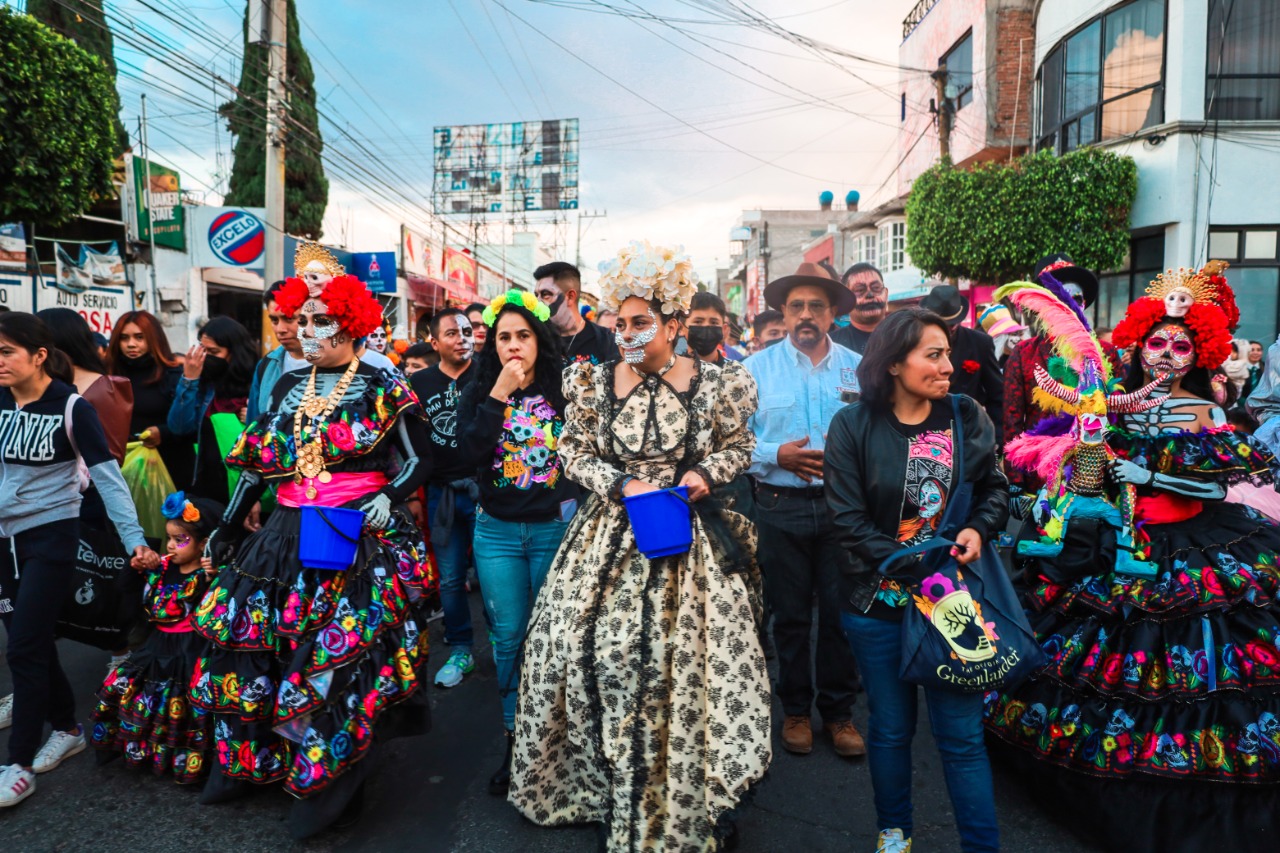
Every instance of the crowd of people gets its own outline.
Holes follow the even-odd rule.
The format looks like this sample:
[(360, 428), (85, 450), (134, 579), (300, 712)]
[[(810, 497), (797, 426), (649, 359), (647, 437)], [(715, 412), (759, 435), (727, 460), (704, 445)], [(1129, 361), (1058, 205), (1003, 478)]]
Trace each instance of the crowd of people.
[[(1012, 763), (1047, 809), (1078, 817), (1104, 849), (1269, 849), (1280, 770), (1280, 535), (1271, 478), (1280, 444), (1280, 348), (1232, 337), (1240, 316), (1219, 264), (1161, 275), (1114, 329), (1095, 333), (1088, 319), (1098, 278), (1059, 253), (983, 307), (942, 283), (915, 306), (895, 309), (877, 268), (857, 263), (842, 275), (815, 263), (768, 283), (748, 336), (679, 251), (636, 242), (602, 268), (594, 319), (583, 308), (581, 272), (564, 261), (539, 267), (529, 288), (430, 316), (424, 338), (389, 357), (380, 303), (321, 246), (301, 243), (293, 276), (266, 289), (263, 308), (278, 346), (261, 357), (252, 333), (231, 317), (210, 317), (181, 358), (149, 312), (123, 314), (101, 352), (82, 317), (66, 309), (0, 314), (0, 604), (14, 693), (0, 700), (0, 727), (11, 727), (8, 761), (0, 770), (0, 808), (33, 795), (39, 776), (86, 748), (201, 788), (201, 804), (226, 803), (278, 782), (293, 796), (289, 832), (298, 839), (360, 819), (367, 776), (387, 740), (430, 730), (426, 685), (454, 689), (474, 671), (477, 633), (491, 643), (506, 751), (488, 786), (537, 825), (597, 824), (602, 851), (721, 851), (738, 844), (737, 818), (773, 761), (773, 742), (797, 757), (813, 753), (816, 733), (839, 756), (869, 763), (880, 853), (912, 849), (912, 744), (922, 688), (963, 851), (1000, 849), (989, 751)], [(911, 617), (939, 587), (978, 570), (1000, 542), (1045, 662), (1028, 678), (965, 691), (907, 677)], [(109, 531), (134, 577), (105, 648), (111, 660), (84, 722), (57, 654), (81, 530)], [(664, 494), (687, 506), (689, 543), (665, 552), (642, 546), (638, 505)], [(940, 628), (958, 659), (1002, 641), (977, 612), (976, 639)], [(121, 473), (134, 453), (165, 473), (166, 495)], [(427, 674), (428, 624), (438, 618), (447, 655)], [(469, 593), (479, 586), (486, 624), (474, 626)], [(860, 694), (868, 704), (866, 735), (853, 722)]]

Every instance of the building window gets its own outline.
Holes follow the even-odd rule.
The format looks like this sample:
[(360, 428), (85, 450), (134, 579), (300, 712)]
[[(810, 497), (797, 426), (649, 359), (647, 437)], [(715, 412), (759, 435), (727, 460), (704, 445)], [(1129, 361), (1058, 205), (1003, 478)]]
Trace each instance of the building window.
[(851, 263), (861, 263), (876, 264), (877, 250), (877, 236), (875, 232), (853, 235), (851, 246)]
[(1280, 306), (1277, 295), (1280, 290), (1280, 256), (1276, 253), (1280, 242), (1280, 226), (1212, 226), (1209, 236), (1209, 258), (1227, 261), (1232, 265), (1224, 273), (1234, 291), (1237, 303), (1243, 310), (1239, 327), (1234, 336), (1266, 342), (1275, 338), (1280, 317)]
[(1113, 329), (1123, 318), (1129, 305), (1144, 294), (1147, 287), (1163, 269), (1165, 234), (1161, 232), (1131, 237), (1129, 250), (1119, 269), (1099, 276), (1099, 297), (1093, 308), (1093, 318), (1096, 330)]
[(1280, 6), (1273, 0), (1210, 0), (1209, 7), (1206, 96), (1206, 118), (1226, 120), (1280, 119)]
[(878, 230), (878, 255), (880, 262), (878, 266), (882, 273), (888, 273), (902, 269), (906, 266), (905, 245), (905, 237), (906, 225), (903, 221), (882, 224)]
[(972, 31), (970, 31), (941, 58), (940, 63), (945, 63), (947, 71), (947, 97), (953, 101), (954, 109), (958, 110), (973, 101), (973, 48)]
[(1091, 20), (1061, 41), (1047, 54), (1038, 74), (1038, 147), (1064, 153), (1084, 145), (1134, 134), (1163, 120), (1163, 81), (1165, 0), (1133, 0)]

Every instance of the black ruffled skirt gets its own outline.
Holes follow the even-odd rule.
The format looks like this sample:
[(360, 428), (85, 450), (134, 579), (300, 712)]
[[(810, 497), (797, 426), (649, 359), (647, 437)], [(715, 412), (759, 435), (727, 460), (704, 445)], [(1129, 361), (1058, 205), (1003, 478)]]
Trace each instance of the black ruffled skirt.
[(1217, 503), (1185, 522), (1147, 526), (1151, 558), (1160, 567), (1155, 579), (1142, 579), (1115, 573), (1113, 565), (1063, 583), (1054, 567), (1028, 563), (1028, 574), (1038, 579), (1027, 594), (1031, 623), (1049, 659), (1039, 674), (1013, 691), (987, 696), (987, 726), (995, 751), (1013, 761), (1038, 797), (1107, 850), (1163, 849), (1274, 850), (1280, 827), (1280, 632), (1280, 527), (1239, 504)]
[(213, 742), (221, 777), (261, 784), (283, 781), (287, 792), (302, 799), (318, 795), (369, 754), (378, 736), (422, 733), (430, 724), (423, 682), (428, 642), (419, 608), (436, 583), (435, 570), (420, 533), (407, 513), (397, 509), (387, 530), (361, 538), (353, 568), (340, 572), (304, 568), (297, 557), (301, 515), (297, 509), (279, 508), (261, 530), (248, 538), (230, 564), (224, 567), (195, 612), (195, 629), (207, 642), (189, 677), (191, 703), (214, 716)]

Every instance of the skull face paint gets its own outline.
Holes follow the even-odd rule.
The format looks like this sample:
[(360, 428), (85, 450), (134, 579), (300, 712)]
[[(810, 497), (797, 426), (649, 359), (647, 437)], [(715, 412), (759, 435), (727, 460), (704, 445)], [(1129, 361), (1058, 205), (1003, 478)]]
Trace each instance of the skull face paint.
[(1150, 377), (1176, 379), (1185, 376), (1194, 365), (1196, 356), (1194, 343), (1187, 329), (1178, 325), (1166, 325), (1156, 329), (1145, 339), (1141, 352), (1142, 365)]
[(653, 322), (649, 328), (630, 337), (626, 337), (620, 332), (615, 332), (615, 343), (621, 350), (625, 361), (629, 364), (637, 364), (642, 363), (645, 357), (645, 347), (656, 339), (659, 326), (658, 319), (650, 307), (646, 312)]
[(366, 345), (369, 349), (379, 353), (385, 353), (387, 342), (387, 334), (384, 327), (380, 326), (366, 336)]
[(331, 346), (340, 331), (340, 327), (337, 322), (327, 315), (327, 305), (319, 299), (309, 299), (303, 305), (298, 314), (298, 336), (304, 358), (313, 362), (320, 358), (323, 340), (331, 340)]

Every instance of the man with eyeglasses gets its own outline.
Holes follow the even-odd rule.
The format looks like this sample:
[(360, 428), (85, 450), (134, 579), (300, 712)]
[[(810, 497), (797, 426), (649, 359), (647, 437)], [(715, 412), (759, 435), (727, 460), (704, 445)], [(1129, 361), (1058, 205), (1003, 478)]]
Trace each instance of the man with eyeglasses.
[[(856, 371), (862, 356), (832, 341), (828, 333), (835, 316), (854, 307), (854, 295), (816, 264), (802, 263), (796, 274), (770, 282), (763, 296), (770, 307), (783, 312), (788, 337), (753, 355), (744, 363), (756, 381), (760, 404), (749, 424), (757, 440), (749, 473), (755, 478), (759, 557), (773, 618), (773, 635), (779, 666), (777, 689), (784, 711), (782, 745), (793, 754), (809, 754), (813, 743), (811, 715), (815, 703), (838, 755), (849, 757), (865, 755), (865, 742), (851, 720), (857, 688), (856, 664), (841, 627), (839, 582), (846, 557), (830, 520), (822, 480), (826, 431), (836, 412), (858, 395)], [(813, 604), (816, 595), (818, 628), (816, 646), (811, 652)]]
[(560, 334), (563, 345), (562, 355), (566, 365), (581, 362), (597, 364), (616, 360), (620, 354), (614, 339), (614, 330), (589, 322), (582, 316), (579, 306), (581, 287), (581, 274), (577, 267), (566, 262), (556, 261), (539, 267), (534, 272), (535, 286), (533, 295), (550, 308), (549, 324)]
[(854, 305), (849, 314), (849, 325), (838, 328), (831, 333), (831, 340), (861, 355), (871, 334), (888, 313), (888, 290), (878, 269), (870, 263), (858, 263), (849, 267), (844, 274), (843, 283), (854, 296)]

